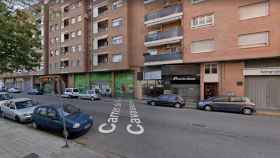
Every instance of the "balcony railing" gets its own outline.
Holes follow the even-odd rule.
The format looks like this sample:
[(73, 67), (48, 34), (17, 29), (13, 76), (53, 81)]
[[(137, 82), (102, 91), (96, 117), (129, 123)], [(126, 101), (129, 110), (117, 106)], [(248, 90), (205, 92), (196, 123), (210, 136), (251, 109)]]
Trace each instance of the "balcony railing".
[(147, 21), (155, 19), (164, 17), (174, 14), (182, 12), (182, 5), (178, 4), (171, 6), (156, 12), (150, 13), (146, 15), (145, 16), (145, 21)]
[(145, 42), (157, 41), (158, 40), (167, 39), (169, 38), (182, 36), (182, 30), (179, 28), (175, 28), (171, 29), (167, 30), (169, 31), (164, 32), (160, 32), (152, 34), (147, 35), (145, 39)]
[(182, 53), (178, 51), (179, 52), (169, 52), (156, 55), (152, 55), (148, 54), (144, 56), (144, 59), (145, 63), (148, 62), (152, 62), (167, 61), (178, 60), (182, 60)]

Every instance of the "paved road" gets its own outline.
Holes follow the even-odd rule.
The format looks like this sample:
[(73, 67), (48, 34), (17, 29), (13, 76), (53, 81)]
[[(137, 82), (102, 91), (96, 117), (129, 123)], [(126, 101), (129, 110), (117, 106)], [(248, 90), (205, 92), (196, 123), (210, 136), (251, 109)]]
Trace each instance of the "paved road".
[[(99, 153), (105, 154), (109, 158), (203, 158), (279, 158), (280, 152), (280, 118), (267, 117), (261, 116), (247, 116), (236, 114), (208, 112), (186, 109), (179, 109), (160, 107), (153, 107), (136, 103), (137, 112), (142, 122), (141, 124), (145, 130), (143, 134), (139, 135), (135, 135), (131, 134), (126, 130), (126, 126), (130, 123), (130, 112), (135, 110), (127, 101), (109, 101), (105, 100), (92, 102), (84, 100), (70, 99), (65, 99), (64, 102), (73, 104), (78, 106), (83, 110), (95, 117), (95, 127), (87, 134), (75, 140), (77, 142), (85, 145), (93, 149)], [(122, 103), (119, 119), (114, 133), (108, 134), (98, 132), (98, 126), (107, 120), (114, 106), (112, 105)], [(33, 96), (34, 99), (44, 103), (57, 103), (59, 100), (52, 96)]]

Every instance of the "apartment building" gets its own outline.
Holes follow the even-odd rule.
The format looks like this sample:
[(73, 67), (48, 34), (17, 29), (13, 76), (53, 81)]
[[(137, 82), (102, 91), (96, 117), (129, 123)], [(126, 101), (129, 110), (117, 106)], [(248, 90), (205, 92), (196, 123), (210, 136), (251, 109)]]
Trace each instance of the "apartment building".
[[(280, 18), (279, 10), (280, 4), (278, 0), (249, 0), (231, 1), (209, 0), (200, 0), (174, 1), (168, 0), (164, 1), (150, 0), (144, 1), (146, 13), (145, 18), (145, 27), (148, 29), (145, 44), (149, 54), (145, 55), (144, 79), (158, 81), (156, 86), (161, 87), (161, 84), (166, 85), (170, 85), (173, 90), (180, 94), (184, 93), (186, 99), (199, 97), (202, 99), (218, 95), (230, 95), (249, 96), (256, 104), (259, 109), (279, 109), (280, 101), (277, 95), (280, 91), (279, 63), (280, 49), (279, 43), (280, 37), (280, 33), (277, 28), (279, 24), (275, 21)], [(181, 26), (182, 33), (176, 33), (172, 34), (175, 38), (166, 37), (169, 35), (163, 33), (168, 26), (174, 24)], [(174, 52), (178, 51), (169, 45), (177, 42), (181, 47), (182, 55), (175, 55), (176, 53), (167, 53), (162, 54), (161, 48), (164, 47), (171, 47)], [(180, 3), (183, 9), (177, 13), (175, 8), (171, 12), (165, 11), (174, 4)], [(155, 68), (157, 64), (161, 68)], [(179, 84), (183, 84), (178, 89)], [(169, 74), (164, 71), (167, 69)], [(165, 78), (169, 75), (169, 79)]]
[[(97, 0), (93, 2), (92, 15), (92, 58), (91, 73), (75, 75), (75, 87), (79, 87), (79, 89), (85, 90), (91, 88), (96, 88), (100, 89), (101, 93), (108, 94), (114, 96), (122, 96), (123, 91), (125, 91), (125, 95), (129, 97), (139, 95), (141, 88), (142, 86), (136, 87), (137, 83), (136, 78), (142, 64), (141, 58), (143, 58), (141, 50), (143, 47), (143, 43), (140, 43), (140, 48), (141, 49), (135, 50), (136, 46), (132, 48), (132, 44), (139, 44), (137, 41), (131, 42), (135, 37), (130, 36), (131, 32), (136, 32), (136, 36), (139, 36), (140, 32), (145, 27), (136, 27), (144, 21), (134, 21), (132, 15), (136, 14), (134, 9), (138, 9), (143, 8), (143, 3), (138, 1), (118, 0)], [(134, 59), (138, 57), (138, 61)]]

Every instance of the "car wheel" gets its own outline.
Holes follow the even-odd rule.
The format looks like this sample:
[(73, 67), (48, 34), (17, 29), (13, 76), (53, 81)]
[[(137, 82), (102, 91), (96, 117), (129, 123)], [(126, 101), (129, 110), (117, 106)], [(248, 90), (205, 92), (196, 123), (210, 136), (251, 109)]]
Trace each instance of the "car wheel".
[(176, 103), (175, 106), (177, 108), (181, 108), (181, 105), (178, 103)]
[(204, 108), (205, 111), (212, 111), (212, 107), (208, 105), (207, 104)]
[(248, 108), (244, 108), (242, 111), (243, 114), (248, 115), (252, 115), (253, 111), (252, 109)]
[(151, 103), (152, 106), (155, 106), (156, 104), (153, 100)]

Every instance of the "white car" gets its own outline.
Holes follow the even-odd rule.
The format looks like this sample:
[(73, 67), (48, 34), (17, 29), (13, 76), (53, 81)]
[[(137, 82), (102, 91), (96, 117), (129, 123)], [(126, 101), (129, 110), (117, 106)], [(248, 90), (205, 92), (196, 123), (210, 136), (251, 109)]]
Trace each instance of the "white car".
[(36, 104), (31, 100), (33, 99), (25, 98), (17, 98), (19, 99), (14, 99), (8, 100), (4, 102), (1, 102), (0, 107), (0, 111), (2, 114), (2, 116), (16, 121), (19, 122), (28, 122), (32, 121), (32, 115), (35, 108), (37, 104)]
[(20, 93), (21, 91), (19, 89), (15, 88), (9, 88), (7, 91), (10, 93)]
[(79, 90), (76, 88), (66, 88), (62, 96), (62, 97), (69, 98), (78, 98), (79, 96)]
[(97, 90), (89, 90), (87, 91), (85, 92), (87, 93), (81, 93), (79, 94), (79, 98), (84, 99), (89, 99), (93, 101), (96, 100), (100, 100), (100, 96), (99, 95), (96, 91)]

